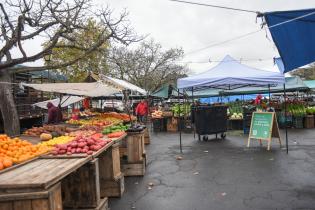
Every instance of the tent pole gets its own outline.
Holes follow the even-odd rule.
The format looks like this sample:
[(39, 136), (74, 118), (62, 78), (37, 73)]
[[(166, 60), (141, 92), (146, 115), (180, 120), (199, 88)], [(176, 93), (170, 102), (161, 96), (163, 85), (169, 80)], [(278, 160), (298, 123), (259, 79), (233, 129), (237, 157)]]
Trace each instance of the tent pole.
[(271, 92), (270, 88), (270, 84), (268, 84), (268, 88), (269, 98), (269, 109), (271, 106), (271, 102), (270, 104), (271, 100), (271, 93), (269, 92)]
[[(194, 89), (192, 86), (192, 104), (194, 108)], [(193, 128), (194, 140), (195, 138), (195, 132), (196, 134), (195, 129), (195, 123), (196, 122), (192, 123)], [(194, 112), (194, 110), (191, 111)], [(194, 116), (195, 118), (195, 113)]]
[(181, 113), (180, 107), (181, 103), (180, 105), (180, 93), (178, 88), (177, 92), (178, 90), (178, 96), (179, 108), (178, 112), (179, 111), (178, 127), (179, 131), (180, 139), (179, 138), (180, 142), (180, 153), (182, 153), (182, 140), (181, 125), (181, 120), (180, 111)]
[(286, 88), (285, 84), (283, 85), (284, 91), (284, 100), (285, 116), (285, 127), (286, 143), (286, 149), (288, 155), (288, 137), (287, 122), (287, 104), (286, 100), (287, 102), (286, 97)]

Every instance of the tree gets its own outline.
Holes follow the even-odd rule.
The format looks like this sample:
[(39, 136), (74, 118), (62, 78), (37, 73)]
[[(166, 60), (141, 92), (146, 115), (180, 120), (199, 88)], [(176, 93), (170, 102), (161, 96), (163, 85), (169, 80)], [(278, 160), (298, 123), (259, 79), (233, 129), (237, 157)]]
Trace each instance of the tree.
[(187, 69), (183, 66), (176, 64), (176, 60), (179, 60), (184, 54), (182, 49), (178, 48), (173, 48), (163, 51), (162, 46), (152, 40), (141, 42), (139, 47), (133, 50), (126, 47), (113, 48), (110, 53), (109, 61), (109, 65), (111, 69), (111, 74), (116, 77), (130, 81), (132, 83), (152, 92), (156, 90), (164, 84), (170, 83), (174, 83), (178, 78), (183, 77), (187, 73)]
[[(96, 50), (70, 66), (59, 68), (58, 71), (61, 71), (64, 75), (68, 77), (69, 81), (74, 82), (83, 81), (83, 79), (87, 77), (89, 71), (97, 74), (101, 73), (108, 74), (107, 57), (109, 45), (108, 41), (104, 43)], [(52, 50), (51, 60), (46, 62), (46, 65), (48, 65), (68, 62), (84, 54), (83, 50), (75, 48), (63, 48), (58, 46), (71, 45), (73, 42), (62, 38)], [(86, 25), (88, 30), (76, 32), (73, 35), (75, 38), (77, 45), (86, 47), (92, 45), (90, 44), (95, 43), (102, 32), (104, 30), (102, 25), (98, 23), (93, 19), (89, 19)]]
[(289, 73), (293, 76), (298, 76), (302, 78), (302, 79), (309, 80), (314, 80), (315, 78), (315, 63), (310, 64), (308, 67), (302, 68), (300, 68)]
[[(0, 107), (4, 123), (5, 132), (10, 135), (18, 135), (20, 129), (18, 116), (11, 91), (11, 74), (19, 72), (37, 71), (47, 69), (56, 69), (66, 67), (79, 61), (98, 49), (105, 43), (111, 40), (126, 44), (139, 40), (130, 29), (129, 22), (126, 20), (127, 14), (125, 10), (118, 18), (113, 18), (112, 12), (108, 7), (103, 9), (95, 10), (97, 12), (91, 12), (93, 9), (90, 0), (77, 0), (73, 1), (53, 0), (20, 0), (14, 1), (6, 0), (4, 3), (0, 2), (0, 25), (1, 29), (0, 40), (0, 96), (2, 100), (0, 102)], [(81, 52), (70, 60), (41, 66), (16, 66), (27, 62), (32, 62), (41, 59), (46, 55), (50, 55), (55, 47), (67, 49), (77, 49)], [(86, 24), (91, 17), (95, 17), (96, 21), (104, 26), (97, 37), (96, 41), (90, 42), (89, 44), (82, 46), (77, 41), (75, 35), (90, 30)], [(44, 48), (39, 48), (36, 53), (31, 54), (25, 50), (25, 42), (45, 36), (46, 38)], [(13, 50), (17, 50), (21, 53), (15, 55), (12, 54)], [(58, 43), (61, 39), (65, 41), (64, 43)]]

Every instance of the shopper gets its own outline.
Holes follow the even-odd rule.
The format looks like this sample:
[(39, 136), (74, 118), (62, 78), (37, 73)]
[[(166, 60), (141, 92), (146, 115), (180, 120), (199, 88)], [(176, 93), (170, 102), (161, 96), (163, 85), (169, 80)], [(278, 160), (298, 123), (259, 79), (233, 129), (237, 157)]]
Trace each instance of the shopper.
[(135, 111), (139, 122), (141, 123), (145, 123), (146, 121), (146, 117), (148, 113), (148, 108), (147, 103), (143, 100), (141, 100), (141, 101), (137, 106)]
[(62, 113), (60, 107), (57, 107), (55, 106), (50, 102), (47, 103), (48, 113), (48, 124), (54, 124), (58, 123), (62, 121)]

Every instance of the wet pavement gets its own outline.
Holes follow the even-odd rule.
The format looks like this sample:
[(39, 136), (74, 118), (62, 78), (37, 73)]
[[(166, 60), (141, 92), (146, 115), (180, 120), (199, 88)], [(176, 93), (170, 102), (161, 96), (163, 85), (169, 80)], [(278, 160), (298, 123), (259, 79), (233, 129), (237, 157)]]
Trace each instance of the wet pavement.
[[(250, 149), (246, 148), (247, 137), (236, 131), (228, 133), (226, 140), (210, 140), (206, 142), (194, 139), (193, 134), (183, 134), (183, 154), (179, 154), (179, 138), (177, 133), (151, 133), (151, 144), (146, 147), (148, 156), (146, 173), (144, 177), (125, 177), (125, 193), (121, 199), (110, 199), (110, 210), (127, 210), (131, 209), (144, 210), (223, 210), (270, 209), (297, 209), (302, 210), (315, 209), (315, 130), (289, 130), (289, 155), (284, 148), (280, 149), (277, 140), (273, 141), (271, 151), (266, 151), (266, 143), (260, 148), (258, 141), (253, 140)], [(284, 141), (284, 132), (281, 130), (282, 142)], [(178, 160), (176, 156), (181, 156), (183, 160)], [(151, 188), (148, 183), (154, 184)]]

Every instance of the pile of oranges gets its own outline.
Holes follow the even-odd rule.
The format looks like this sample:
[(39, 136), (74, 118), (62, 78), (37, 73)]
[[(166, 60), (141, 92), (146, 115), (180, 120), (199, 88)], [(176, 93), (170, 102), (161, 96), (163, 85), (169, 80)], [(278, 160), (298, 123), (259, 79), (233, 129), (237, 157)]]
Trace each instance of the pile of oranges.
[(45, 153), (49, 151), (49, 147), (42, 145), (34, 145), (27, 141), (19, 139), (20, 138), (11, 138), (5, 135), (0, 135), (0, 170), (1, 170), (5, 168), (11, 167), (13, 164), (22, 162), (30, 159), (37, 156)]

